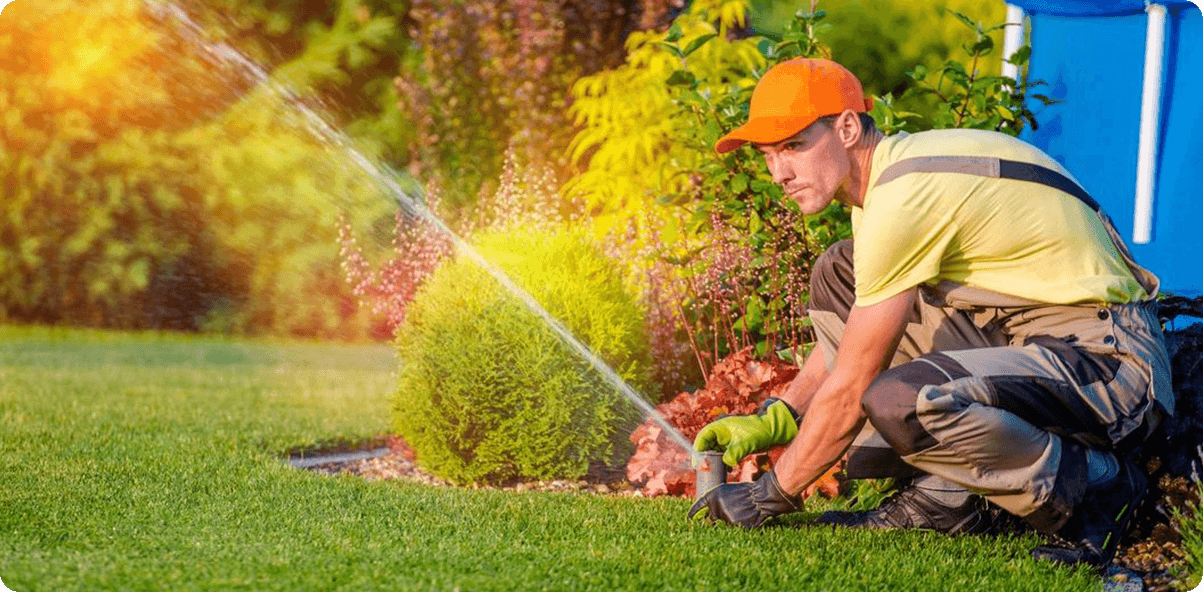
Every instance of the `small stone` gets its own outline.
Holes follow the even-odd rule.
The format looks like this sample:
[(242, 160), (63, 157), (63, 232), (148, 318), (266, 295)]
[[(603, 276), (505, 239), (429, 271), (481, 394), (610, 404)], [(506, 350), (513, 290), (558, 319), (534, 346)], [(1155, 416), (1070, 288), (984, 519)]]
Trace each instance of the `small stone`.
[(1144, 588), (1144, 583), (1138, 574), (1118, 565), (1113, 565), (1106, 570), (1103, 575), (1109, 578), (1103, 584), (1104, 592), (1141, 592)]

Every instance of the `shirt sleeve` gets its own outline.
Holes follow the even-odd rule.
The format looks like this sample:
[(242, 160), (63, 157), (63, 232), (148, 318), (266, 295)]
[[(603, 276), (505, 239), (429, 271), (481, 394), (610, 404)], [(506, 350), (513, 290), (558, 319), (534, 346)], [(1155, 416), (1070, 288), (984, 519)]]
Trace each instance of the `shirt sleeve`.
[(955, 235), (955, 225), (950, 212), (936, 213), (904, 207), (892, 207), (886, 203), (864, 212), (854, 243), (854, 269), (857, 306), (869, 306), (939, 277), (944, 256)]

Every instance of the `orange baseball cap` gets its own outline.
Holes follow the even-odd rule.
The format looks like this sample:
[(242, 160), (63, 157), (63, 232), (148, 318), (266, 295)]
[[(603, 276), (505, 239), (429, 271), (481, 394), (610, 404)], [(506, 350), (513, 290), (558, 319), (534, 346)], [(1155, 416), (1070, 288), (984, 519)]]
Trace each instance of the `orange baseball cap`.
[(770, 144), (782, 141), (801, 131), (821, 117), (841, 113), (846, 110), (864, 112), (872, 109), (872, 100), (865, 97), (860, 81), (844, 67), (830, 60), (798, 58), (778, 64), (770, 69), (757, 84), (751, 98), (748, 122), (723, 136), (716, 144), (714, 149), (719, 153), (726, 153), (748, 142)]

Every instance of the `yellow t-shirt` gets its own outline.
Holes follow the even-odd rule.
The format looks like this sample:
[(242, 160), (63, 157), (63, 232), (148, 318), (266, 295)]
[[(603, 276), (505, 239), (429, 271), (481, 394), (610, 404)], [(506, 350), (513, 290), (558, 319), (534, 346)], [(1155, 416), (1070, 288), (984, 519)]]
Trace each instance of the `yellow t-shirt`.
[(1075, 197), (1039, 183), (959, 173), (909, 173), (876, 187), (881, 172), (900, 159), (928, 156), (987, 156), (1041, 165), (1073, 178), (1063, 167), (1035, 147), (1004, 134), (977, 130), (938, 130), (912, 134), (901, 134), (883, 139), (874, 151), (863, 208), (853, 208), (854, 262), (857, 306), (872, 305), (918, 285), (945, 280), (1031, 300), (1055, 304), (1093, 303), (1125, 303), (1147, 297), (1112, 242), (1097, 214)]

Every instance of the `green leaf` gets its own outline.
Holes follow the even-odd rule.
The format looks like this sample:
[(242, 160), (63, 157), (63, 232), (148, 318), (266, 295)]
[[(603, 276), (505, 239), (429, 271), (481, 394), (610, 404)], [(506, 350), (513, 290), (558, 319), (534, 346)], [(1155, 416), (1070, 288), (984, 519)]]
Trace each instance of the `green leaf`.
[(691, 89), (681, 91), (679, 98), (684, 103), (700, 107), (705, 107), (708, 105), (708, 101), (699, 93)]
[(674, 23), (668, 31), (665, 40), (670, 43), (674, 43), (682, 38), (683, 32), (679, 23)]
[(973, 106), (977, 109), (974, 109), (978, 112), (983, 112), (987, 110), (987, 103), (988, 97), (984, 94), (980, 93), (976, 93), (972, 95)]
[(773, 40), (766, 38), (761, 38), (756, 47), (759, 53), (766, 58), (772, 59), (776, 54), (776, 49)]
[(747, 317), (751, 319), (753, 323), (760, 324), (763, 319), (763, 312), (764, 308), (762, 302), (756, 298), (751, 298), (747, 304)]
[(977, 31), (981, 30), (978, 24), (967, 16), (957, 11), (953, 10), (952, 12), (956, 18), (965, 24), (970, 28)]
[(685, 48), (683, 52), (684, 56), (688, 56), (693, 53), (710, 40), (718, 36), (715, 34), (705, 34), (691, 41)]
[(655, 42), (655, 45), (665, 48), (669, 50), (679, 57), (684, 57), (684, 54), (680, 48), (676, 45), (672, 43), (660, 42)]
[(693, 74), (684, 70), (678, 70), (673, 72), (667, 80), (666, 83), (671, 86), (692, 86), (696, 84), (697, 80)]
[(754, 332), (762, 327), (764, 321), (759, 300), (754, 298), (747, 302), (747, 313), (736, 321), (733, 325), (738, 330), (746, 330), (750, 332)]
[(734, 176), (731, 181), (730, 187), (733, 192), (737, 194), (743, 193), (748, 187), (749, 183), (749, 177), (745, 174), (741, 173)]
[(942, 71), (947, 74), (953, 73), (963, 75), (967, 75), (965, 67), (962, 63), (954, 60), (947, 60), (943, 66)]
[(804, 23), (807, 22), (816, 23), (824, 19), (826, 15), (826, 10), (819, 10), (812, 13), (809, 12), (804, 9), (800, 9), (795, 14), (795, 19)]
[(751, 190), (756, 193), (762, 193), (772, 188), (774, 184), (766, 180), (757, 178), (750, 181), (749, 185)]
[(1030, 57), (1032, 49), (1030, 45), (1024, 45), (1014, 52), (1007, 60), (1010, 63), (1017, 66), (1021, 66), (1027, 63)]
[(776, 45), (775, 50), (775, 54), (780, 55), (786, 53), (786, 50), (790, 48), (798, 48), (800, 47), (798, 42), (794, 40), (790, 40), (782, 42)]
[(970, 48), (971, 55), (979, 56), (986, 55), (994, 48), (994, 41), (989, 36), (983, 36), (975, 43)]

